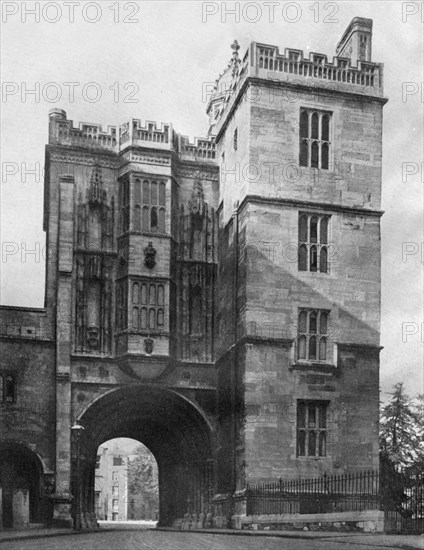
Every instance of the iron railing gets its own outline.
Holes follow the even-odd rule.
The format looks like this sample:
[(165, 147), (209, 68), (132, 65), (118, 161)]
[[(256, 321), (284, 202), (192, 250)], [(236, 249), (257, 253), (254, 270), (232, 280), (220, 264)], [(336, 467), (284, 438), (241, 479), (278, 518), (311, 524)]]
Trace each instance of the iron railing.
[(285, 481), (281, 479), (276, 482), (263, 484), (249, 485), (247, 489), (247, 515), (292, 514), (304, 514), (379, 509), (380, 504), (379, 487), (379, 473), (375, 471), (365, 471), (329, 476), (325, 474), (321, 478), (302, 479)]

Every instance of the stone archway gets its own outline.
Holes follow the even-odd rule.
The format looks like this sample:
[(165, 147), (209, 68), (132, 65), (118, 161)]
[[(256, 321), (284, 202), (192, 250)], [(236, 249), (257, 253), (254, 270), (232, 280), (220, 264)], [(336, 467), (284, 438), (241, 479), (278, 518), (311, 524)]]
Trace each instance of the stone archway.
[(26, 527), (31, 523), (39, 523), (48, 521), (46, 515), (48, 507), (43, 489), (43, 466), (40, 458), (23, 443), (14, 441), (6, 441), (1, 443), (0, 454), (0, 528), (5, 529), (10, 528), (17, 529)]
[[(128, 437), (139, 441), (148, 447), (156, 459), (159, 470), (159, 491), (160, 495), (159, 518), (159, 525), (169, 525), (182, 520), (204, 526), (212, 521), (212, 502), (215, 486), (214, 478), (213, 435), (212, 427), (199, 407), (177, 392), (166, 388), (150, 385), (116, 389), (99, 398), (82, 413), (78, 419), (85, 429), (80, 444), (81, 453), (80, 492), (82, 503), (83, 526), (95, 521), (94, 490), (95, 465), (97, 449), (101, 443), (117, 437)], [(73, 452), (73, 495), (78, 489), (75, 454)]]

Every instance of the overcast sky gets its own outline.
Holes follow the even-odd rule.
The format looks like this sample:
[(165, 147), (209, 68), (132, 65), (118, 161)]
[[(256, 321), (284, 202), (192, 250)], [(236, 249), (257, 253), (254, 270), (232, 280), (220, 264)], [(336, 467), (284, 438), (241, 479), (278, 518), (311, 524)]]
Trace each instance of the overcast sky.
[[(221, 2), (101, 2), (74, 2), (73, 23), (70, 8), (61, 2), (25, 2), (28, 10), (38, 3), (39, 23), (31, 14), (22, 12), (21, 2), (2, 2), (2, 144), (2, 235), (2, 271), (1, 304), (42, 307), (44, 296), (44, 266), (43, 251), (45, 236), (42, 230), (44, 148), (48, 138), (48, 110), (54, 107), (65, 109), (69, 119), (115, 126), (131, 118), (173, 123), (176, 130), (191, 137), (206, 135), (207, 121), (202, 93), (204, 83), (212, 83), (227, 65), (231, 55), (230, 45), (236, 37), (241, 46), (241, 56), (251, 40), (287, 47), (325, 53), (332, 58), (337, 43), (353, 16), (373, 18), (373, 61), (384, 63), (384, 89), (389, 101), (384, 110), (383, 158), (382, 279), (381, 383), (383, 400), (393, 384), (402, 380), (411, 394), (423, 391), (423, 257), (423, 194), (422, 155), (423, 103), (419, 87), (423, 79), (423, 29), (419, 9), (423, 9), (421, 2), (274, 2), (274, 7), (258, 2), (226, 2), (226, 11)], [(39, 257), (27, 255), (24, 263), (20, 253), (23, 246), (40, 251)], [(402, 163), (411, 163), (407, 169), (418, 173), (405, 177), (402, 173)], [(240, 15), (239, 21), (229, 12), (237, 3)], [(21, 164), (36, 173), (24, 175)], [(69, 81), (77, 84), (71, 97)], [(4, 251), (19, 250), (15, 255), (5, 255)], [(32, 89), (39, 90), (38, 97), (28, 92)], [(406, 246), (409, 254), (402, 258)]]

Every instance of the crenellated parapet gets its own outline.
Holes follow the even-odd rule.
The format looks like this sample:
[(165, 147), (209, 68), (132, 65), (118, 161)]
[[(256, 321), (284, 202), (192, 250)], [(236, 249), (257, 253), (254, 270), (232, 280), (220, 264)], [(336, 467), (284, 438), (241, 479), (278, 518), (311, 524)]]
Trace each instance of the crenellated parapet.
[(304, 57), (304, 51), (286, 48), (283, 55), (276, 46), (254, 43), (251, 50), (253, 57), (252, 64), (258, 76), (262, 74), (262, 70), (268, 71), (270, 79), (273, 73), (283, 73), (305, 78), (306, 80), (317, 79), (328, 82), (350, 85), (357, 87), (349, 90), (359, 93), (365, 93), (369, 95), (382, 95), (382, 64), (358, 60), (355, 65), (353, 60), (348, 57), (340, 57), (334, 56), (331, 63), (325, 54), (311, 52), (308, 59)]
[(170, 123), (162, 123), (158, 126), (155, 122), (148, 121), (143, 125), (139, 119), (133, 119), (125, 123), (120, 126), (120, 150), (123, 151), (131, 146), (172, 151), (180, 155), (182, 159), (191, 160), (209, 160), (213, 161), (215, 158), (215, 139), (195, 138), (192, 144), (188, 137), (177, 134)]
[(155, 122), (147, 121), (144, 126), (139, 119), (133, 119), (130, 121), (125, 123), (120, 126), (120, 134), (119, 139), (121, 151), (131, 145), (146, 146), (170, 150), (172, 141), (173, 130), (171, 124), (167, 124), (161, 123), (159, 127)]
[(216, 152), (215, 149), (215, 142), (214, 138), (205, 139), (203, 138), (195, 138), (194, 143), (190, 143), (189, 138), (185, 136), (179, 136), (179, 151), (182, 159), (195, 160), (200, 160), (204, 161), (207, 160), (214, 161)]
[(117, 130), (115, 126), (108, 126), (105, 132), (100, 124), (80, 123), (78, 128), (74, 127), (72, 120), (68, 120), (65, 110), (59, 109), (52, 109), (49, 114), (49, 144), (58, 145), (87, 147), (97, 149), (106, 149), (112, 151), (117, 151), (118, 142), (117, 141)]
[[(280, 52), (279, 46), (255, 42), (251, 43), (243, 58), (238, 57), (239, 46), (236, 40), (231, 46), (233, 51), (232, 58), (223, 72), (219, 76), (210, 92), (207, 108), (210, 124), (209, 135), (218, 135), (220, 126), (224, 119), (223, 115), (224, 111), (228, 112), (244, 86), (247, 80), (252, 79), (271, 82), (276, 85), (310, 87), (330, 93), (344, 93), (383, 98), (383, 64), (371, 62), (372, 42), (372, 21), (364, 18), (354, 18), (336, 47), (336, 55), (330, 59), (326, 54), (310, 52), (306, 58), (302, 50), (287, 48)], [(255, 97), (249, 100), (254, 103)]]

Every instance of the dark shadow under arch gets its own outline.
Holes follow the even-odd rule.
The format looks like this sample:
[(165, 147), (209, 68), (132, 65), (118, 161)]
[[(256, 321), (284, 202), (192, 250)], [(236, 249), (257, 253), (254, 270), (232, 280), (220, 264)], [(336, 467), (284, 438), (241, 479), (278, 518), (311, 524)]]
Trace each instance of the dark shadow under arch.
[[(154, 385), (141, 385), (116, 389), (98, 398), (85, 409), (78, 419), (85, 429), (81, 441), (81, 473), (83, 512), (89, 521), (94, 514), (94, 469), (97, 450), (98, 446), (104, 442), (119, 437), (126, 437), (139, 441), (151, 451), (157, 462), (159, 471), (160, 504), (159, 521), (161, 525), (169, 525), (186, 514), (210, 514), (214, 487), (213, 431), (209, 421), (199, 407), (184, 396), (172, 390)], [(73, 464), (73, 486), (76, 491), (77, 475), (74, 459)]]
[(2, 500), (2, 512), (1, 523), (3, 528), (24, 528), (30, 523), (40, 523), (48, 521), (49, 508), (47, 499), (44, 493), (43, 476), (44, 470), (41, 458), (24, 443), (14, 440), (1, 441), (0, 450), (0, 481)]

